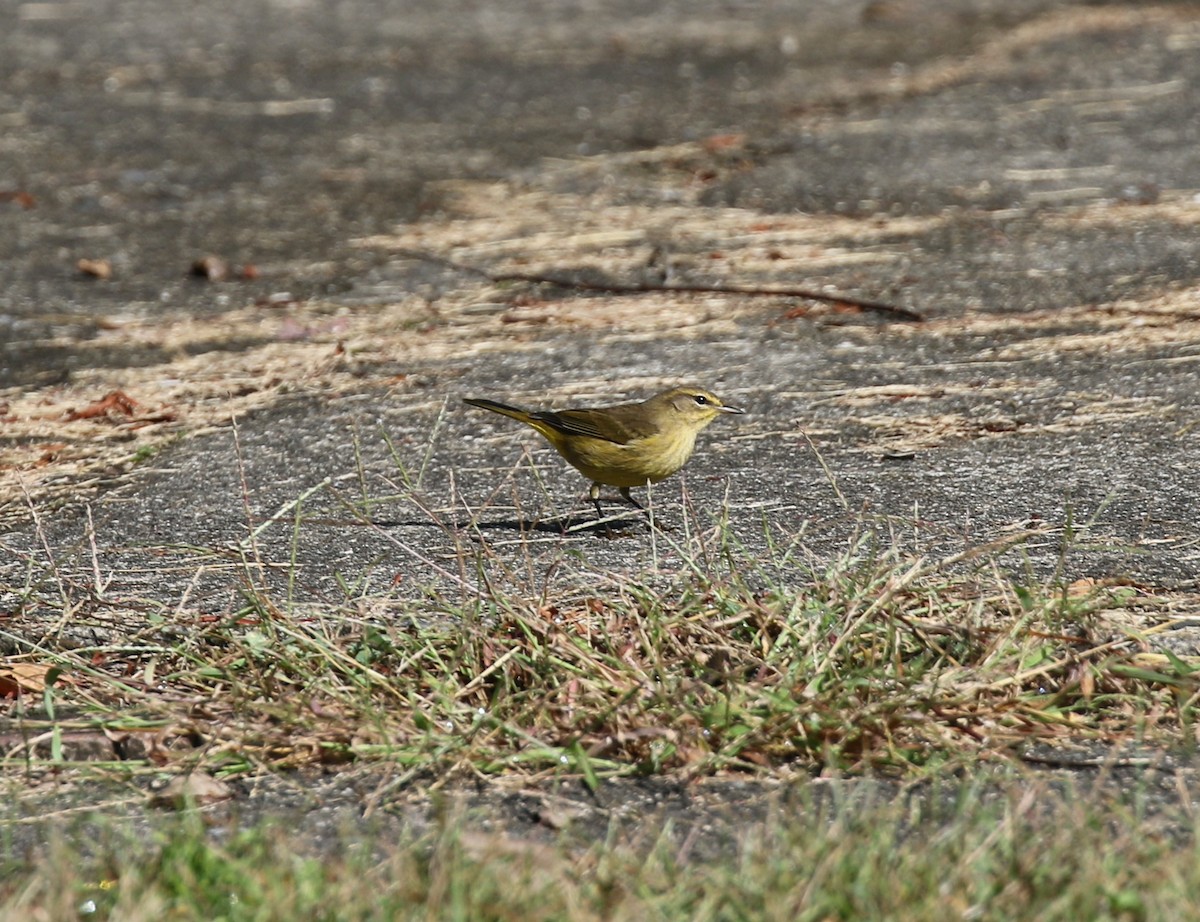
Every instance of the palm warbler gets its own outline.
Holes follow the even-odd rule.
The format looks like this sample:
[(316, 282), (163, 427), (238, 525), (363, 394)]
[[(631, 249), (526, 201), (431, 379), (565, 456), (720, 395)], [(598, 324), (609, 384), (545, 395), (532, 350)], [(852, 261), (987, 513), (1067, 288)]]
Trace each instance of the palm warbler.
[(536, 430), (573, 466), (593, 482), (589, 494), (602, 517), (599, 497), (601, 485), (617, 486), (622, 497), (639, 509), (644, 509), (630, 494), (630, 488), (660, 481), (679, 470), (692, 455), (697, 434), (721, 414), (742, 414), (744, 410), (724, 404), (715, 394), (697, 387), (684, 386), (669, 389), (644, 401), (599, 408), (531, 412), (487, 399), (465, 398), (464, 403), (516, 419)]

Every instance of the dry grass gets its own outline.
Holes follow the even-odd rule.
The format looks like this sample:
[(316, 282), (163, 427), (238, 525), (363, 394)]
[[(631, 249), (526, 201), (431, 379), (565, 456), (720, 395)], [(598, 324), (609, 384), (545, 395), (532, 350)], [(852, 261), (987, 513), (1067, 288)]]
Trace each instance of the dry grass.
[[(1170, 746), (1191, 742), (1198, 694), (1197, 661), (1174, 653), (1157, 637), (1187, 620), (1189, 599), (1154, 596), (1134, 586), (1015, 578), (997, 563), (1036, 533), (1022, 533), (944, 560), (907, 556), (867, 523), (839, 557), (819, 558), (807, 550), (803, 538), (764, 524), (766, 552), (745, 549), (720, 517), (651, 537), (672, 567), (626, 576), (586, 569), (571, 586), (536, 594), (520, 590), (521, 552), (470, 526), (445, 526), (454, 555), (436, 568), (471, 590), (368, 597), (349, 585), (342, 604), (294, 603), (288, 581), (269, 577), (253, 531), (237, 546), (189, 552), (241, 571), (243, 604), (223, 615), (205, 614), (184, 598), (128, 605), (103, 595), (104, 574), (80, 581), (27, 551), (27, 585), (1, 587), (19, 600), (1, 635), (12, 653), (0, 681), (29, 704), (50, 708), (34, 718), (21, 706), (5, 747), (9, 764), (35, 774), (90, 760), (115, 761), (112, 740), (119, 742), (125, 768), (239, 774), (338, 764), (390, 766), (399, 786), (416, 777), (575, 776), (594, 787), (605, 777), (652, 774), (689, 778), (731, 773), (777, 777), (822, 770), (920, 773), (948, 764), (1021, 758), (1031, 749), (1084, 743), (1109, 748), (1132, 742)], [(124, 625), (105, 641), (79, 642), (78, 627)], [(294, 528), (305, 527), (297, 499)]]

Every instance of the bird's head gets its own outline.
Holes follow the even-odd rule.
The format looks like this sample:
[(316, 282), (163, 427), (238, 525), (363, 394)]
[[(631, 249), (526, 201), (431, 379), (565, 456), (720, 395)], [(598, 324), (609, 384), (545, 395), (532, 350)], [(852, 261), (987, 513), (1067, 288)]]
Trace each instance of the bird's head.
[(679, 423), (694, 431), (698, 432), (722, 414), (743, 414), (743, 409), (725, 404), (722, 400), (710, 391), (696, 386), (687, 385), (670, 389), (652, 398), (649, 402), (658, 404), (658, 411), (667, 414)]

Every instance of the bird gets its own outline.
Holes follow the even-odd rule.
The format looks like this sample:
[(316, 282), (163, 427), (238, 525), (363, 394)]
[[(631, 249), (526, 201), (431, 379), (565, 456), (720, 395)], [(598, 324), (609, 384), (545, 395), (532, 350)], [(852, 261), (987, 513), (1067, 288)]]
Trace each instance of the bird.
[(630, 489), (661, 481), (678, 471), (691, 458), (698, 433), (723, 414), (744, 414), (743, 408), (727, 405), (711, 391), (698, 386), (686, 385), (669, 388), (643, 401), (596, 408), (531, 411), (485, 398), (463, 398), (466, 404), (518, 420), (539, 432), (567, 462), (592, 481), (589, 494), (599, 517), (603, 517), (600, 496), (601, 485), (616, 486), (622, 497), (636, 508), (646, 510), (630, 493)]

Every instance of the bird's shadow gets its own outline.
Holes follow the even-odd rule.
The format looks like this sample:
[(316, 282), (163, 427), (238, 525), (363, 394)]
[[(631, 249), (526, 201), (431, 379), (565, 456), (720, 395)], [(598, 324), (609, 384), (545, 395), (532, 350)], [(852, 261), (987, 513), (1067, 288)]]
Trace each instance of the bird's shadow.
[(593, 536), (609, 538), (627, 536), (646, 527), (646, 520), (638, 518), (610, 519), (594, 519), (571, 516), (549, 520), (526, 518), (507, 518), (491, 521), (457, 520), (432, 523), (428, 520), (390, 520), (372, 519), (371, 525), (381, 528), (413, 528), (434, 526), (461, 532), (512, 532), (520, 534), (535, 533), (562, 537)]

